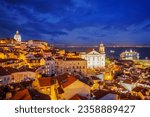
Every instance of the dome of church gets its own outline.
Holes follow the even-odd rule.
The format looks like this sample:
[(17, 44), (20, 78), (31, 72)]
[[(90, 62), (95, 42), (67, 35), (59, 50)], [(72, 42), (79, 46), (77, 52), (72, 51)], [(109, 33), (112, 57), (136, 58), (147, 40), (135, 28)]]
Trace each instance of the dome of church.
[(15, 36), (14, 34), (14, 39), (18, 41), (21, 41), (21, 35), (20, 35), (18, 30), (17, 29)]

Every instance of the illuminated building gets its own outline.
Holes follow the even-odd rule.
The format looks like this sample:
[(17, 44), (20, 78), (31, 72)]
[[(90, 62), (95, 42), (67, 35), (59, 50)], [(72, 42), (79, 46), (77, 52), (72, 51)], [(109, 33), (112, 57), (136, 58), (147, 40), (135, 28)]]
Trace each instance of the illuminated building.
[(30, 46), (39, 47), (45, 49), (45, 45), (46, 46), (49, 44), (45, 42), (40, 40), (30, 40), (26, 43)]
[(2, 52), (0, 52), (0, 59), (6, 59), (6, 55)]
[(32, 80), (36, 78), (36, 74), (35, 70), (23, 67), (19, 69), (14, 68), (10, 67), (0, 67), (0, 72), (1, 70), (0, 75), (0, 84), (4, 85), (12, 83), (19, 83), (26, 80), (32, 79)]
[(81, 54), (81, 58), (85, 59), (86, 61), (87, 59), (87, 67), (90, 68), (96, 68), (105, 67), (105, 48), (103, 44), (100, 44), (99, 48), (99, 52), (98, 52), (95, 50), (94, 49), (87, 53), (85, 52), (79, 53)]
[(66, 54), (67, 56), (67, 58), (81, 58), (80, 54), (74, 52), (70, 52)]
[(46, 58), (45, 61), (45, 74), (50, 75), (50, 76), (55, 74), (55, 62), (52, 58), (48, 57), (50, 58)]
[(18, 70), (18, 72), (11, 73), (12, 78), (11, 81), (11, 82), (15, 83), (19, 83), (23, 81), (30, 80), (28, 79), (32, 79), (32, 80), (36, 78), (36, 72), (31, 69), (21, 69), (23, 70)]
[(124, 60), (138, 60), (139, 58), (139, 53), (135, 51), (129, 50), (131, 51), (127, 51), (127, 50), (123, 52), (120, 54), (121, 59)]
[(51, 77), (40, 77), (42, 78), (37, 78), (33, 83), (33, 87), (38, 90), (38, 91), (42, 93), (50, 96), (52, 100), (56, 100), (57, 98), (57, 94), (56, 89), (57, 91), (57, 84), (58, 86), (57, 82), (54, 81), (56, 80)]
[(14, 34), (14, 39), (17, 41), (21, 42), (21, 35), (20, 35), (18, 30), (17, 29), (15, 36)]
[(76, 95), (78, 94), (79, 95), (84, 97), (88, 99), (90, 98), (90, 91), (91, 89), (89, 85), (77, 79), (75, 76), (67, 74), (65, 74), (61, 75), (59, 78), (58, 76), (58, 81), (59, 81), (61, 85), (58, 87), (58, 97), (61, 101), (63, 99), (67, 100), (70, 99)]
[(104, 80), (113, 80), (113, 77), (111, 72), (109, 71), (105, 71), (104, 78)]
[(41, 57), (34, 57), (36, 58), (31, 58), (27, 59), (27, 62), (30, 67), (42, 66), (45, 65), (45, 59)]
[(56, 58), (55, 62), (56, 60), (56, 71), (57, 69), (56, 73), (58, 74), (62, 74), (67, 72), (68, 73), (74, 73), (78, 72), (76, 73), (86, 74), (87, 67), (87, 63), (86, 60), (79, 58), (67, 58), (63, 57), (65, 58), (59, 57), (61, 58)]
[(66, 51), (64, 50), (57, 50), (57, 53), (61, 55), (65, 55)]
[(11, 59), (0, 59), (0, 66), (7, 67), (17, 68), (19, 64), (20, 62), (21, 64), (20, 60), (16, 59), (9, 58)]
[(3, 39), (0, 39), (0, 44), (2, 44), (8, 46), (10, 44), (15, 44), (16, 42), (16, 40), (11, 38), (7, 38)]
[(0, 67), (0, 85), (5, 85), (9, 83), (11, 79), (11, 76), (7, 70), (2, 67)]
[(50, 57), (43, 60), (46, 62), (44, 62), (45, 64), (38, 68), (37, 71), (38, 73), (43, 74), (50, 76), (51, 76), (55, 74), (55, 61), (51, 58)]
[(52, 56), (52, 54), (51, 50), (43, 50), (43, 52), (42, 53), (44, 58), (48, 58)]

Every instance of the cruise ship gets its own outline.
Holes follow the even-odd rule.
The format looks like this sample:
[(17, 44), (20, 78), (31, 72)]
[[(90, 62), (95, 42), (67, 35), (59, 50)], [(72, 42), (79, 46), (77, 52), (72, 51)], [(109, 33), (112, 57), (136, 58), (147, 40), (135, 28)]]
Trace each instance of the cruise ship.
[(127, 51), (128, 50), (125, 51), (120, 54), (120, 58), (123, 60), (138, 60), (139, 58), (139, 53), (135, 51), (131, 50)]

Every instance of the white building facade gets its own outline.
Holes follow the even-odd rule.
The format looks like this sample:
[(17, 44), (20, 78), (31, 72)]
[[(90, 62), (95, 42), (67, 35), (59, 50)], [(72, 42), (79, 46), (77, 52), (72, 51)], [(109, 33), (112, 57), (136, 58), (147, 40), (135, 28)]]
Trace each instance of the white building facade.
[(81, 58), (87, 60), (87, 68), (104, 68), (105, 66), (105, 52), (104, 45), (102, 44), (100, 44), (99, 48), (99, 52), (97, 52), (97, 51), (93, 49), (93, 50), (87, 53), (86, 52), (82, 53), (84, 52), (81, 53)]
[(21, 42), (21, 35), (20, 35), (18, 30), (17, 29), (15, 36), (14, 34), (14, 39), (17, 41)]

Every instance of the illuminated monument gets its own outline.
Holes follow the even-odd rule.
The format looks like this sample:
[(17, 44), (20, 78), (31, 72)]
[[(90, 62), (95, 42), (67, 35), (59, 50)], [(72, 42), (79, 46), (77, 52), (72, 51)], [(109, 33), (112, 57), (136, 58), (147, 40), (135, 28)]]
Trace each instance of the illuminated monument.
[(20, 35), (18, 30), (17, 29), (15, 36), (14, 34), (14, 39), (17, 41), (21, 42), (21, 35)]
[(99, 52), (98, 52), (94, 49), (93, 49), (87, 53), (83, 52), (81, 54), (81, 58), (85, 59), (86, 61), (87, 59), (87, 67), (90, 68), (98, 68), (105, 67), (105, 49), (104, 44), (101, 43), (99, 46)]

